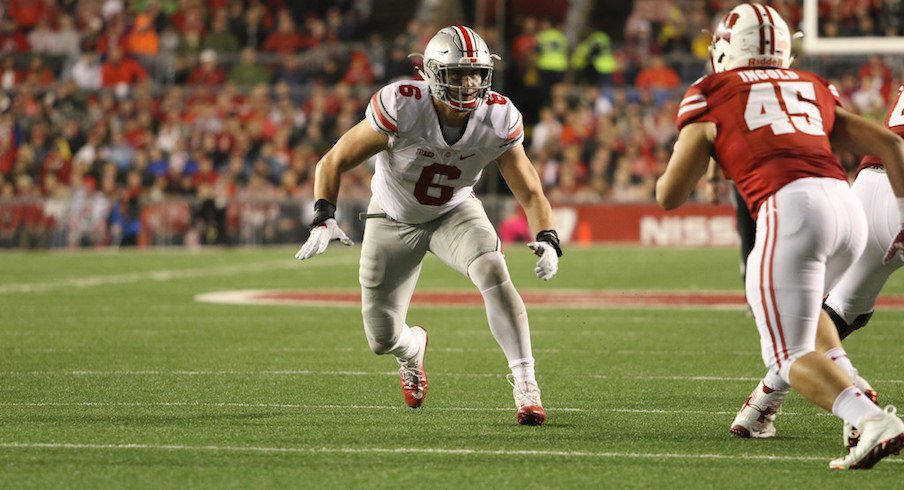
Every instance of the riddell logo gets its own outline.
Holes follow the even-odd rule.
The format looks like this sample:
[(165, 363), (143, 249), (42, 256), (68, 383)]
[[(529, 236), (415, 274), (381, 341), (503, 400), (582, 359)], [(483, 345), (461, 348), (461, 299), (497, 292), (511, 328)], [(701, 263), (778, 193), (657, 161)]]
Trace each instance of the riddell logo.
[(770, 59), (765, 59), (751, 58), (748, 62), (748, 67), (780, 67), (780, 62), (776, 60)]

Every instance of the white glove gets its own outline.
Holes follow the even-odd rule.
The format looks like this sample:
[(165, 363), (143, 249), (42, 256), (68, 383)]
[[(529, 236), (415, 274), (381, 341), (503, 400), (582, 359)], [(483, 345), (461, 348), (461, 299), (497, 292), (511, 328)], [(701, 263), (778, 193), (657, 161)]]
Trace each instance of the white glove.
[(330, 243), (337, 240), (342, 244), (350, 247), (353, 243), (343, 231), (338, 226), (336, 220), (331, 218), (313, 228), (308, 239), (305, 243), (295, 255), (295, 259), (304, 260), (324, 252), (328, 247)]
[(537, 277), (545, 281), (547, 281), (556, 275), (558, 268), (558, 257), (555, 249), (550, 244), (543, 241), (536, 241), (528, 244), (528, 246), (539, 258), (535, 270)]

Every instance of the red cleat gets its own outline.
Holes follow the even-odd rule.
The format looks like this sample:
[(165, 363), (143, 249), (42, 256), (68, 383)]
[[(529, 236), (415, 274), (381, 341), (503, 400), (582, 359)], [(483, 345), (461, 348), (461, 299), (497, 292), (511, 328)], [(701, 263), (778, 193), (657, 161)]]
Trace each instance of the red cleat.
[(424, 359), (427, 346), (427, 332), (420, 326), (411, 327), (412, 332), (419, 345), (418, 355), (413, 359), (408, 361), (403, 361), (399, 360), (400, 367), (399, 371), (400, 375), (400, 382), (404, 398), (407, 405), (412, 408), (417, 408), (422, 405), (426, 397), (427, 389), (427, 378), (424, 366)]

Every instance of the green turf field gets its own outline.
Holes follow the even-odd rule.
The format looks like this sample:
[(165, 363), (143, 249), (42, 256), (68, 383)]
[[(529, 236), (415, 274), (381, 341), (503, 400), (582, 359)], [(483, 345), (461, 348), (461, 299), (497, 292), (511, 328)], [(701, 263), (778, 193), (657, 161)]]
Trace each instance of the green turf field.
[[(726, 430), (737, 409), (763, 372), (755, 326), (741, 309), (530, 309), (538, 377), (550, 419), (544, 427), (517, 427), (505, 359), (492, 338), (482, 308), (412, 308), (408, 323), (425, 325), (431, 333), (427, 364), (430, 384), (426, 404), (416, 411), (404, 407), (392, 358), (374, 356), (366, 346), (358, 308), (226, 305), (195, 302), (195, 294), (238, 289), (357, 289), (357, 249), (333, 250), (304, 264), (293, 260), (294, 248), (258, 250), (50, 253), (2, 253), (0, 266), (0, 488), (255, 488), (278, 487), (325, 488), (795, 488), (894, 488), (904, 481), (904, 457), (889, 458), (868, 472), (833, 472), (826, 465), (841, 452), (840, 422), (792, 394), (776, 424), (780, 434), (773, 440), (737, 440)], [(509, 246), (508, 262), (518, 288), (559, 288), (741, 291), (734, 249), (568, 248), (558, 276), (548, 284), (533, 278), (533, 258), (524, 246)], [(904, 404), (904, 311), (878, 311), (867, 330), (856, 333), (846, 345), (855, 363), (880, 392), (882, 402)], [(470, 288), (470, 283), (431, 258), (423, 269), (419, 289)], [(904, 272), (888, 285), (885, 292), (904, 295)]]

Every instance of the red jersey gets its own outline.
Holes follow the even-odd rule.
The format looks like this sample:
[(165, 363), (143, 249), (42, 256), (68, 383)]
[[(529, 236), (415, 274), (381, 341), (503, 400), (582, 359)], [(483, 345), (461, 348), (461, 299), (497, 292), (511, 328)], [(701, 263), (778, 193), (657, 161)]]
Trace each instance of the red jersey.
[(714, 145), (714, 156), (726, 177), (734, 181), (754, 217), (763, 201), (788, 183), (801, 178), (826, 177), (847, 180), (846, 172), (832, 152), (829, 139), (835, 122), (834, 109), (840, 102), (837, 90), (827, 81), (812, 73), (788, 69), (749, 69), (743, 68), (702, 77), (688, 89), (680, 105), (677, 117), (678, 128), (697, 122), (713, 122), (717, 129)]
[[(887, 115), (885, 124), (887, 128), (904, 138), (904, 84), (898, 90), (898, 95), (894, 107)], [(884, 165), (878, 157), (870, 155), (866, 155), (862, 159), (858, 167), (857, 172), (869, 167), (884, 167)]]

